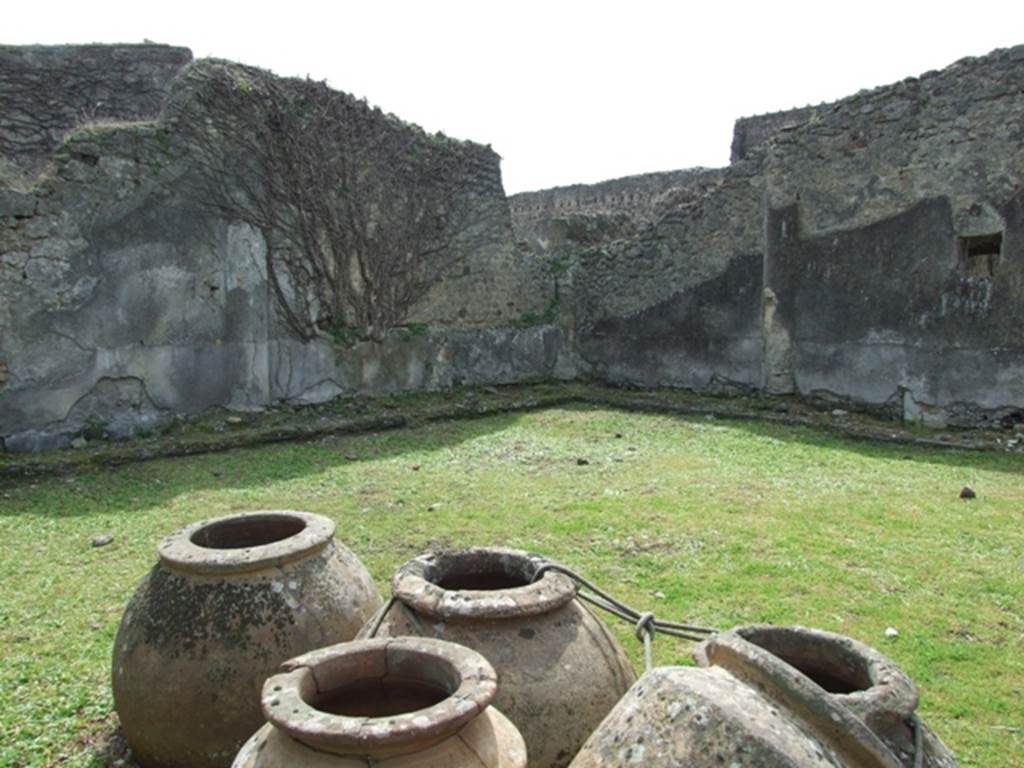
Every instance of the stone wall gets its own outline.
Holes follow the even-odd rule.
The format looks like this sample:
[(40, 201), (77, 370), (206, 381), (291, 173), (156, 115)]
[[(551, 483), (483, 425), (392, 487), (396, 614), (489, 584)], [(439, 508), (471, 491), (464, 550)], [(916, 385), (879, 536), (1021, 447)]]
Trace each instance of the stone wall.
[(160, 111), (173, 81), (182, 68), (192, 60), (191, 52), (185, 48), (148, 44), (144, 45), (0, 46), (0, 161), (9, 164), (7, 173), (22, 172), (28, 175), (38, 173), (49, 161), (51, 155), (74, 128), (89, 123), (127, 121), (154, 118)]
[(657, 218), (637, 235), (580, 249), (574, 260), (572, 304), (580, 359), (592, 375), (615, 382), (650, 386), (669, 385), (705, 390), (738, 384), (753, 386), (759, 385), (761, 345), (759, 326), (762, 240), (758, 217), (761, 194), (759, 179), (749, 166), (737, 166), (726, 171), (707, 171), (667, 195)]
[(728, 169), (682, 171), (519, 195), (511, 199), (515, 233), (524, 244), (562, 269), (561, 317), (580, 372), (615, 381), (709, 389), (747, 386), (881, 408), (932, 424), (1009, 423), (1024, 418), (1024, 336), (1020, 335), (1024, 290), (1019, 213), (1024, 170), (1024, 46), (962, 61), (944, 69), (828, 104), (738, 120), (734, 133), (732, 163)]
[(807, 122), (774, 136), (765, 164), (768, 210), (767, 287), (778, 301), (776, 387), (872, 403), (890, 402), (907, 416), (935, 423), (974, 423), (1019, 418), (1024, 401), (1024, 246), (1019, 228), (1024, 165), (1024, 46), (958, 62), (951, 67), (817, 108)]
[[(89, 123), (70, 130), (35, 181), (9, 180), (0, 190), (0, 439), (8, 450), (30, 450), (65, 445), (78, 434), (122, 436), (213, 406), (252, 410), (279, 401), (314, 402), (341, 394), (549, 378), (561, 342), (559, 330), (522, 319), (538, 316), (550, 302), (550, 285), (523, 251), (515, 247), (496, 153), (468, 142), (445, 141), (442, 145), (457, 156), (457, 194), (445, 205), (465, 207), (471, 225), (452, 240), (454, 252), (439, 254), (429, 268), (441, 279), (412, 308), (406, 325), (382, 342), (353, 342), (326, 338), (306, 343), (292, 336), (278, 317), (266, 280), (264, 240), (252, 229), (216, 216), (196, 198), (195, 169), (170, 116), (161, 119)], [(38, 60), (64, 62), (66, 55), (32, 49)], [(378, 110), (367, 110), (365, 120), (395, 121)], [(127, 66), (121, 73), (133, 83), (138, 67)], [(108, 73), (103, 81), (111, 85), (117, 71)]]
[[(504, 197), (497, 154), (469, 142), (442, 141), (453, 157), (454, 191), (446, 202), (471, 223), (428, 267), (439, 278), (411, 309), (405, 325), (380, 342), (323, 338), (304, 343), (286, 330), (267, 287), (265, 244), (256, 231), (211, 212), (196, 196), (189, 150), (168, 111), (152, 118), (166, 94), (176, 99), (193, 68), (187, 51), (160, 46), (0, 49), (0, 435), (8, 450), (61, 446), (80, 433), (121, 435), (212, 406), (259, 408), (278, 401), (317, 402), (339, 395), (580, 376), (627, 384), (731, 392), (761, 389), (879, 408), (932, 424), (1010, 424), (1024, 420), (1024, 71), (1024, 47), (999, 52), (833, 103), (738, 121), (730, 167), (652, 174)], [(85, 104), (117, 104), (102, 120), (78, 124), (84, 107), (60, 99), (80, 82)], [(366, 119), (394, 131), (395, 119), (367, 107)]]
[(756, 154), (766, 152), (770, 140), (777, 135), (800, 126), (817, 114), (817, 107), (804, 107), (738, 119), (735, 123), (731, 148), (730, 162), (735, 163), (752, 157)]
[(759, 385), (761, 342), (759, 327), (762, 237), (758, 216), (762, 194), (756, 163), (739, 163), (728, 169), (696, 169), (623, 178), (590, 186), (577, 186), (512, 196), (510, 203), (516, 236), (547, 268), (558, 295), (551, 313), (558, 318), (569, 348), (560, 358), (561, 375), (583, 375), (622, 384), (680, 386), (701, 389)]
[[(705, 169), (652, 173), (612, 180), (590, 185), (575, 185), (519, 194), (509, 197), (509, 204), (517, 239), (541, 250), (546, 250), (568, 240), (575, 242), (613, 239), (634, 234), (657, 219), (666, 202), (666, 198), (676, 190), (698, 187), (705, 174)], [(586, 228), (601, 225), (602, 230), (586, 232)]]

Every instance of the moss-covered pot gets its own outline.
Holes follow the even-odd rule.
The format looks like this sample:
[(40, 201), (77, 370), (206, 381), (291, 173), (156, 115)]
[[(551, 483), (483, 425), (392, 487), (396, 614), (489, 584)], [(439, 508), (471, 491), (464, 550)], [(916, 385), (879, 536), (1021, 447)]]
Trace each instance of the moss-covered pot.
[(738, 628), (716, 636), (698, 646), (694, 655), (700, 668), (662, 667), (645, 674), (601, 724), (572, 763), (572, 768), (606, 768), (625, 766), (716, 768), (723, 765), (797, 767), (904, 768), (914, 767), (915, 737), (919, 732), (925, 768), (956, 768), (957, 761), (935, 734), (914, 716), (919, 696), (915, 685), (897, 665), (871, 648), (847, 637), (812, 629), (758, 625)]
[(195, 524), (166, 537), (158, 547), (159, 561), (138, 587), (124, 615), (114, 644), (112, 678), (115, 707), (136, 760), (146, 768), (222, 768), (228, 766), (242, 744), (263, 722), (259, 699), (262, 683), (283, 661), (312, 649), (351, 639), (381, 603), (377, 588), (358, 557), (334, 539), (335, 524), (328, 518), (303, 512), (273, 511), (239, 514)]
[(237, 756), (234, 768), (512, 768), (525, 768), (527, 760), (523, 739), (512, 723), (491, 705), (498, 687), (494, 669), (480, 654), (455, 644), (420, 637), (354, 641), (318, 650), (285, 663), (282, 673), (268, 679), (263, 688), (262, 707), (268, 723), (253, 735)]
[[(521, 551), (500, 549), (473, 549), (427, 553), (403, 565), (392, 579), (392, 591), (397, 601), (383, 618), (377, 636), (421, 635), (459, 643), (482, 653), (498, 671), (499, 689), (495, 704), (518, 727), (526, 742), (531, 768), (563, 768), (636, 677), (622, 649), (601, 620), (576, 598), (576, 583), (560, 573), (548, 571), (535, 580), (538, 569), (549, 561)], [(360, 636), (368, 634), (379, 616), (371, 621)]]

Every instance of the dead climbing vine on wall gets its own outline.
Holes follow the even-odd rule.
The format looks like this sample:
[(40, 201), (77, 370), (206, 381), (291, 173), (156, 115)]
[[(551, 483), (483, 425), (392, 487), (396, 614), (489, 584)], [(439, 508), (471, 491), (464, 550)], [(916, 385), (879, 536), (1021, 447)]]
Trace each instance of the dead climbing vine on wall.
[(267, 246), (266, 271), (276, 306), (290, 329), (303, 340), (343, 333), (378, 340), (406, 320), (411, 309), (437, 278), (440, 264), (459, 257), (458, 241), (468, 229), (460, 202), (468, 159), (459, 143), (426, 134), (318, 81), (280, 78), (268, 72), (224, 62), (205, 62), (190, 68), (168, 111), (195, 167), (196, 200), (230, 221), (244, 222), (260, 232)]

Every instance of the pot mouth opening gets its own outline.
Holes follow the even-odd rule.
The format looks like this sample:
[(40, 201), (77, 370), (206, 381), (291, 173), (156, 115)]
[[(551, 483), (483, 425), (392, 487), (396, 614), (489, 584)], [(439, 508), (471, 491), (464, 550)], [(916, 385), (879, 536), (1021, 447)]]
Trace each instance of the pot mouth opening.
[(746, 640), (770, 653), (795, 669), (827, 692), (835, 694), (849, 694), (871, 689), (875, 684), (872, 666), (869, 659), (841, 641), (822, 634), (811, 634), (783, 628), (760, 627), (742, 630), (738, 633)]
[(314, 651), (285, 663), (285, 672), (267, 680), (263, 689), (263, 713), (276, 726), (315, 749), (341, 755), (361, 755), (381, 757), (413, 751), (448, 738), (489, 706), (497, 691), (497, 679), (494, 670), (480, 654), (462, 646), (434, 639), (404, 637), (353, 641)]
[(576, 596), (576, 584), (570, 578), (554, 570), (541, 571), (550, 561), (523, 551), (497, 548), (471, 548), (427, 553), (406, 563), (392, 578), (392, 590), (395, 597), (418, 613), (443, 619), (472, 620), (533, 616), (549, 612), (571, 601)]
[(325, 692), (315, 694), (308, 703), (317, 711), (349, 717), (384, 718), (425, 710), (442, 702), (450, 696), (450, 690), (432, 681), (407, 678), (364, 678), (346, 683)]
[(306, 520), (290, 515), (268, 513), (229, 518), (203, 525), (193, 532), (189, 539), (194, 545), (206, 549), (243, 549), (276, 543), (297, 535), (307, 528)]
[(423, 578), (444, 590), (459, 590), (490, 591), (514, 589), (529, 586), (533, 581), (538, 567), (527, 558), (475, 556), (468, 555), (461, 557), (450, 557), (441, 559), (432, 567), (425, 570)]

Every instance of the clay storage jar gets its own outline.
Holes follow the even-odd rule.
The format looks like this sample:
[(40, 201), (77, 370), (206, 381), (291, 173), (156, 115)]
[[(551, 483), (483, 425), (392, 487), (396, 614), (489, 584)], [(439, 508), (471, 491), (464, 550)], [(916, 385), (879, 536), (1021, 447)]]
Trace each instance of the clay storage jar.
[(355, 641), (318, 650), (285, 663), (284, 672), (268, 679), (263, 688), (262, 709), (269, 722), (252, 736), (237, 756), (234, 768), (499, 768), (525, 768), (527, 761), (525, 743), (513, 724), (491, 705), (498, 687), (495, 669), (478, 653), (451, 643), (421, 637)]
[(335, 522), (321, 516), (292, 510), (238, 514), (192, 525), (164, 539), (158, 547), (160, 561), (140, 584), (124, 614), (114, 645), (112, 678), (115, 707), (136, 760), (145, 768), (211, 768), (229, 766), (242, 743), (264, 722), (260, 709), (260, 686), (282, 661), (307, 651), (352, 638), (368, 617), (381, 606), (379, 593), (359, 558), (334, 539)]
[[(629, 660), (604, 624), (576, 598), (576, 583), (562, 574), (549, 570), (534, 582), (534, 574), (547, 560), (521, 551), (500, 549), (470, 549), (425, 554), (403, 565), (391, 580), (395, 602), (384, 617), (377, 636), (419, 635), (441, 638), (473, 648), (485, 656), (498, 671), (499, 689), (495, 704), (518, 727), (526, 742), (531, 768), (563, 768), (635, 679)], [(373, 620), (362, 634), (372, 630)]]
[(915, 685), (899, 667), (870, 647), (841, 635), (796, 627), (747, 626), (718, 635), (697, 646), (694, 656), (700, 668), (662, 667), (645, 674), (608, 716), (573, 761), (572, 768), (607, 768), (625, 766), (716, 768), (725, 765), (788, 767), (913, 768), (916, 735), (920, 737), (925, 768), (955, 768), (959, 763), (933, 732), (914, 715), (919, 696)]

